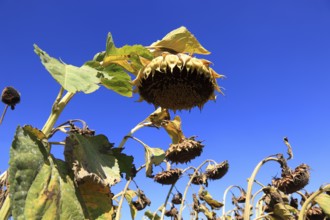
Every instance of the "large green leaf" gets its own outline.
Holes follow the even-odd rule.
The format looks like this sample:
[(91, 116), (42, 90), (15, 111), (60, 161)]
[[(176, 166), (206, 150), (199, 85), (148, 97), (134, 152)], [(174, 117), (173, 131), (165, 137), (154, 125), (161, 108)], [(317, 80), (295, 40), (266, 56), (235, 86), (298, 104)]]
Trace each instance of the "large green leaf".
[(153, 165), (158, 165), (162, 163), (165, 158), (165, 152), (163, 149), (159, 148), (152, 148), (147, 146), (143, 146), (145, 147), (145, 152), (146, 170), (146, 176), (151, 177), (152, 177), (153, 169)]
[(330, 195), (326, 194), (322, 193), (324, 194), (321, 194), (314, 199), (315, 202), (318, 203), (318, 204), (326, 215), (330, 218)]
[(274, 209), (273, 212), (274, 214), (270, 215), (276, 219), (287, 220), (293, 220), (295, 219), (293, 214), (297, 214), (299, 212), (296, 209), (289, 205), (282, 203), (278, 203), (274, 205)]
[(93, 60), (95, 61), (88, 61), (83, 65), (88, 66), (98, 70), (98, 76), (102, 85), (108, 89), (112, 90), (117, 93), (124, 96), (128, 97), (132, 97), (133, 94), (132, 89), (131, 79), (130, 75), (126, 72), (125, 73), (124, 69), (119, 66), (115, 64), (111, 64), (105, 67), (100, 64), (100, 62)]
[(141, 57), (145, 58), (149, 60), (153, 59), (153, 56), (148, 49), (141, 45), (126, 45), (120, 48), (117, 48), (114, 43), (111, 33), (108, 33), (107, 41), (106, 46), (105, 56), (103, 60), (103, 66), (107, 66), (111, 64), (116, 64), (121, 66), (127, 70), (128, 71), (136, 75), (137, 75), (138, 72), (143, 66), (139, 58)]
[(18, 127), (10, 150), (9, 173), (9, 181), (10, 187), (9, 194), (11, 201), (12, 216), (16, 219), (24, 219), (24, 209), (27, 195), (30, 188), (41, 167), (43, 166), (44, 162), (44, 158), (47, 153), (47, 144), (43, 141), (44, 135), (39, 131), (29, 126), (23, 127)]
[(26, 200), (24, 215), (26, 219), (65, 219), (80, 220), (85, 218), (83, 209), (76, 194), (74, 184), (69, 175), (67, 164), (63, 161), (49, 157), (47, 162), (46, 160), (30, 188)]
[(210, 52), (203, 47), (194, 36), (192, 33), (187, 30), (187, 28), (183, 26), (179, 28), (174, 30), (169, 33), (161, 40), (153, 43), (150, 47), (161, 51), (172, 51), (180, 53), (203, 54), (210, 54)]
[(75, 93), (81, 91), (85, 93), (91, 93), (99, 88), (100, 78), (96, 76), (98, 76), (98, 71), (88, 66), (84, 65), (82, 67), (78, 67), (70, 65), (65, 64), (57, 59), (50, 57), (47, 53), (42, 50), (36, 45), (34, 45), (34, 50), (36, 54), (40, 57), (42, 63), (45, 67), (50, 73), (57, 82), (66, 90), (70, 92)]
[(65, 158), (66, 160), (74, 171), (75, 177), (78, 181), (83, 178), (87, 176), (91, 176), (101, 183), (106, 186), (111, 186), (119, 182), (121, 178), (121, 173), (126, 173), (126, 175), (130, 175), (130, 173), (132, 166), (133, 158), (132, 156), (128, 156), (115, 149), (112, 148), (113, 144), (109, 142), (106, 136), (100, 135), (89, 137), (77, 134), (72, 134), (66, 138), (65, 153)]

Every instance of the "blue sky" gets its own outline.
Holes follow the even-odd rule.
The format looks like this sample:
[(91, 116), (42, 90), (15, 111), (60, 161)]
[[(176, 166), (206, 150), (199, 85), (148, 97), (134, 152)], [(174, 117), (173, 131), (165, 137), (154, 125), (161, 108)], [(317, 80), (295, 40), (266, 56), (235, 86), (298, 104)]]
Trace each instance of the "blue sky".
[[(196, 166), (207, 158), (218, 161), (229, 160), (230, 170), (222, 180), (210, 183), (209, 190), (215, 198), (220, 200), (226, 187), (235, 184), (246, 187), (246, 179), (250, 176), (255, 165), (263, 158), (273, 154), (287, 152), (282, 140), (287, 135), (293, 148), (294, 159), (288, 163), (293, 168), (304, 162), (311, 166), (311, 180), (306, 189), (311, 191), (330, 181), (327, 163), (330, 151), (330, 73), (330, 0), (274, 0), (265, 1), (261, 0), (168, 1), (44, 1), (0, 0), (0, 60), (1, 76), (0, 87), (13, 86), (21, 92), (22, 100), (15, 111), (8, 111), (5, 119), (0, 128), (0, 170), (5, 171), (8, 166), (10, 144), (17, 125), (30, 124), (41, 129), (50, 112), (51, 106), (59, 90), (59, 86), (44, 68), (33, 51), (34, 43), (54, 57), (60, 58), (66, 63), (78, 66), (91, 59), (95, 53), (104, 50), (107, 33), (111, 31), (116, 45), (135, 44), (149, 45), (180, 26), (185, 26), (195, 35), (202, 45), (212, 53), (207, 56), (198, 56), (214, 62), (213, 69), (227, 77), (217, 82), (224, 90), (225, 96), (218, 95), (216, 102), (208, 102), (201, 111), (195, 108), (190, 112), (184, 111), (176, 113), (182, 118), (185, 136), (197, 135), (205, 143), (204, 153), (191, 164)], [(91, 128), (108, 136), (111, 142), (119, 143), (126, 133), (154, 110), (153, 106), (146, 103), (138, 103), (138, 94), (131, 98), (123, 97), (103, 88), (89, 95), (77, 94), (61, 115), (59, 123), (76, 118), (84, 119)], [(165, 198), (168, 187), (154, 184), (141, 173), (137, 179), (137, 183), (153, 201), (151, 210), (156, 209)], [(171, 141), (164, 131), (147, 128), (136, 133), (136, 137), (143, 140), (151, 146), (167, 148)], [(267, 164), (258, 175), (258, 180), (267, 184), (273, 176), (280, 175), (280, 170), (277, 164)], [(134, 154), (137, 167), (143, 163), (143, 148), (130, 140), (126, 147), (126, 154)], [(182, 191), (187, 178), (183, 178), (177, 186)], [(58, 147), (53, 152), (60, 157), (63, 149)], [(198, 188), (191, 187), (190, 192), (196, 192)], [(160, 200), (159, 191), (165, 192)], [(112, 190), (119, 191), (120, 185)]]

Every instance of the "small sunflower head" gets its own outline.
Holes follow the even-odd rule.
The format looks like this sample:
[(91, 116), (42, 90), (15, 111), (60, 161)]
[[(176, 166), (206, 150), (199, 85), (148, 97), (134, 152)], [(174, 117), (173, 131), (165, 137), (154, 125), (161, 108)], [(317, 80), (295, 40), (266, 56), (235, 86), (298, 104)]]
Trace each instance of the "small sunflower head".
[[(208, 184), (207, 177), (205, 174), (198, 173), (200, 174), (195, 175), (192, 179), (192, 182), (191, 183), (195, 185), (205, 185), (207, 188)], [(191, 177), (194, 174), (189, 174), (190, 179)]]
[(327, 219), (325, 214), (321, 208), (316, 206), (311, 207), (309, 210), (308, 210), (306, 215), (306, 219), (318, 220), (322, 220)]
[(171, 144), (170, 147), (166, 152), (166, 159), (171, 162), (176, 164), (181, 163), (181, 164), (190, 162), (190, 161), (196, 157), (200, 156), (203, 150), (204, 145), (201, 144), (201, 141), (196, 141), (194, 136), (189, 138), (185, 138), (180, 142), (177, 144)]
[(171, 201), (172, 203), (177, 205), (180, 204), (181, 204), (182, 200), (182, 194), (179, 192), (174, 195), (173, 196), (172, 200)]
[(310, 167), (306, 164), (301, 164), (292, 171), (288, 174), (284, 175), (282, 175), (282, 178), (276, 178), (272, 180), (272, 185), (278, 188), (278, 189), (286, 194), (290, 194), (294, 192), (298, 191), (305, 187), (308, 184), (310, 176), (310, 171), (309, 173)]
[(171, 185), (175, 183), (180, 177), (182, 173), (182, 170), (180, 169), (169, 169), (171, 170), (164, 171), (159, 173), (154, 176), (154, 180), (159, 183), (165, 185)]
[(226, 160), (222, 162), (222, 163), (214, 165), (209, 165), (206, 169), (206, 174), (208, 178), (209, 179), (213, 180), (217, 180), (221, 178), (228, 172), (229, 166), (228, 161)]
[(12, 87), (6, 87), (2, 92), (1, 99), (2, 97), (2, 102), (10, 106), (13, 111), (15, 109), (15, 105), (19, 103), (20, 101), (20, 94), (17, 90)]
[(221, 91), (217, 84), (216, 79), (222, 77), (209, 67), (211, 62), (193, 57), (183, 53), (171, 54), (166, 52), (152, 60), (139, 71), (137, 78), (133, 81), (133, 85), (136, 86), (136, 90), (140, 95), (143, 100), (166, 109), (179, 110), (190, 109), (197, 106), (201, 108), (209, 100), (215, 100), (214, 90)]

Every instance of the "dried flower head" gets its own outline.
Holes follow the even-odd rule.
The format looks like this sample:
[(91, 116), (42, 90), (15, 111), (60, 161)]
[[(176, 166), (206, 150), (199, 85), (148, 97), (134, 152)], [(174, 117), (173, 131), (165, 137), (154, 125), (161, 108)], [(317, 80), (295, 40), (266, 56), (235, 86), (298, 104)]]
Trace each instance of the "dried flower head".
[(182, 200), (182, 194), (179, 192), (174, 195), (173, 196), (172, 200), (171, 201), (172, 203), (177, 205), (180, 204), (181, 204)]
[(180, 177), (182, 173), (182, 170), (180, 169), (169, 169), (171, 170), (161, 172), (157, 174), (154, 176), (154, 180), (159, 183), (165, 185), (171, 185), (175, 183)]
[(327, 219), (325, 214), (321, 208), (319, 207), (314, 206), (308, 210), (306, 215), (306, 219), (311, 220), (322, 220)]
[(206, 174), (208, 178), (212, 180), (216, 180), (222, 178), (227, 172), (229, 168), (229, 165), (227, 160), (226, 160), (222, 162), (222, 163), (214, 165), (208, 165), (208, 167), (206, 169)]
[[(191, 183), (195, 185), (205, 185), (207, 188), (208, 184), (207, 177), (205, 174), (198, 173), (200, 174), (195, 175), (193, 178)], [(190, 179), (191, 177), (194, 174), (189, 174)]]
[(307, 164), (302, 164), (295, 168), (295, 170), (285, 175), (282, 175), (282, 178), (274, 178), (272, 181), (272, 185), (276, 187), (280, 190), (286, 194), (290, 194), (297, 191), (302, 189), (303, 188), (308, 184), (310, 176), (309, 172), (310, 168)]
[(216, 82), (216, 78), (221, 78), (222, 76), (217, 74), (214, 70), (209, 67), (211, 62), (193, 57), (182, 53), (172, 54), (165, 52), (163, 54), (155, 58), (140, 70), (137, 77), (133, 82), (142, 99), (157, 106), (168, 109), (177, 110), (190, 109), (197, 106), (200, 108), (209, 100), (215, 100), (214, 90), (221, 91)]
[(12, 87), (5, 87), (3, 91), (2, 92), (2, 102), (10, 106), (13, 111), (15, 109), (15, 105), (19, 103), (20, 101), (20, 94), (17, 90)]
[(201, 141), (196, 141), (194, 136), (189, 138), (185, 138), (180, 142), (177, 144), (171, 144), (169, 149), (166, 152), (166, 159), (171, 162), (176, 164), (181, 163), (187, 163), (189, 162), (196, 157), (201, 155), (204, 145), (201, 144)]

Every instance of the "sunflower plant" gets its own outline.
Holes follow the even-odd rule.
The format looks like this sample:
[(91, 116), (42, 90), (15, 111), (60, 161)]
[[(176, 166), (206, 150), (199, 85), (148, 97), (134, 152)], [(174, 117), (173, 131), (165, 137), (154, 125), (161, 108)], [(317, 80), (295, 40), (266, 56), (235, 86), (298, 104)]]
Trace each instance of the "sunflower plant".
[[(187, 206), (193, 219), (198, 219), (201, 213), (208, 219), (249, 219), (253, 217), (268, 219), (310, 219), (314, 216), (330, 217), (330, 207), (329, 184), (313, 194), (302, 194), (301, 208), (295, 203), (297, 199), (292, 198), (292, 203), (288, 200), (289, 195), (300, 191), (308, 183), (310, 176), (308, 165), (302, 164), (294, 169), (290, 169), (286, 162), (293, 157), (291, 146), (287, 142), (289, 158), (285, 159), (282, 154), (269, 157), (259, 163), (249, 179), (247, 189), (234, 185), (225, 190), (223, 201), (218, 200), (207, 189), (209, 182), (221, 179), (229, 171), (229, 164), (227, 160), (220, 162), (208, 159), (196, 167), (188, 166), (183, 169), (177, 166), (189, 163), (203, 153), (204, 144), (194, 136), (186, 137), (181, 128), (181, 117), (170, 115), (178, 110), (189, 110), (195, 107), (201, 108), (210, 100), (214, 100), (217, 94), (223, 94), (216, 80), (225, 77), (218, 74), (210, 67), (211, 61), (197, 58), (195, 54), (208, 55), (209, 53), (185, 27), (180, 27), (167, 34), (164, 38), (153, 43), (149, 46), (135, 45), (115, 46), (112, 35), (108, 33), (105, 50), (95, 54), (92, 60), (87, 61), (80, 67), (67, 64), (49, 55), (35, 44), (34, 49), (42, 64), (60, 86), (49, 116), (41, 129), (29, 125), (17, 127), (10, 150), (9, 169), (0, 175), (0, 219), (101, 219), (118, 220), (122, 218), (121, 210), (124, 202), (128, 203), (133, 220), (138, 212), (143, 210), (146, 219), (182, 219), (183, 212)], [(124, 97), (132, 97), (134, 93), (138, 93), (141, 100), (155, 106), (155, 110), (128, 132), (118, 144), (111, 142), (106, 135), (98, 134), (88, 127), (88, 123), (80, 119), (73, 119), (59, 123), (58, 118), (71, 100), (79, 93), (89, 94), (98, 90), (102, 86)], [(153, 212), (145, 208), (151, 204), (148, 194), (138, 187), (134, 179), (138, 175), (144, 175), (157, 183), (170, 186), (163, 203), (158, 209)], [(146, 127), (152, 127), (165, 130), (172, 141), (168, 148), (154, 148), (145, 143), (134, 135), (136, 131)], [(266, 186), (259, 183), (262, 187), (254, 195), (252, 189), (256, 175), (262, 165), (269, 161), (278, 161), (282, 171), (281, 178), (274, 178), (271, 184)], [(20, 93), (12, 87), (6, 87), (2, 93), (2, 101), (6, 106), (0, 122), (2, 122), (9, 106), (13, 111), (20, 100)], [(135, 165), (134, 158), (139, 155), (126, 155), (124, 146), (129, 139), (139, 142), (144, 150), (144, 164)], [(240, 196), (232, 198), (233, 209), (225, 212), (227, 192), (233, 188), (239, 189)], [(64, 146), (64, 160), (55, 157), (50, 149), (57, 144)], [(182, 194), (176, 186), (183, 176), (188, 176), (188, 181)], [(191, 194), (191, 204), (188, 203), (188, 192), (191, 185), (199, 185), (199, 190)], [(53, 141), (56, 132), (63, 132), (66, 136), (64, 141)], [(125, 182), (124, 188), (119, 192), (114, 192), (112, 187), (120, 182)], [(154, 168), (162, 164), (167, 167), (156, 174)], [(130, 183), (135, 183), (137, 190), (130, 189)], [(255, 198), (261, 194), (260, 198), (255, 204)], [(222, 209), (222, 215), (218, 212)]]

